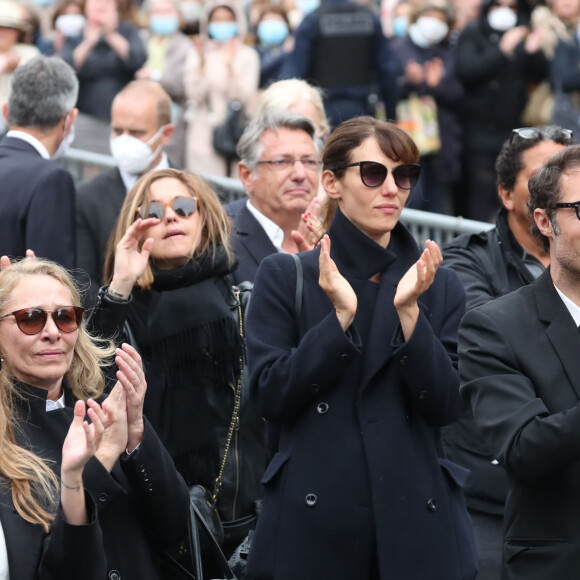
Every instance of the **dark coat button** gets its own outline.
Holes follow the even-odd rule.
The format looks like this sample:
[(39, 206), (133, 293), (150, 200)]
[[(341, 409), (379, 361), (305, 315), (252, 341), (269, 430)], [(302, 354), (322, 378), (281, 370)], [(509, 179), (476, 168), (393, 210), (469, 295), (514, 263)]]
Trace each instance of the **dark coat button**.
[(418, 395), (419, 400), (422, 400), (426, 398), (429, 394), (429, 392), (425, 390), (421, 390), (423, 391), (420, 391), (419, 396)]
[(402, 366), (406, 366), (408, 362), (408, 357), (409, 356), (405, 355), (400, 358), (399, 363)]
[(111, 570), (108, 574), (108, 579), (111, 580), (121, 580), (121, 574), (116, 570)]
[(433, 498), (429, 498), (427, 501), (427, 507), (429, 511), (433, 512), (437, 511), (438, 507), (437, 503)]
[(106, 493), (102, 493), (98, 495), (98, 500), (103, 503), (107, 501), (108, 501), (109, 498), (107, 494)]
[(327, 403), (323, 402), (317, 405), (317, 412), (321, 415), (323, 415), (327, 413), (329, 408), (329, 406)]
[(314, 494), (311, 493), (306, 496), (305, 500), (308, 507), (313, 507), (316, 505), (317, 501), (317, 496)]
[(341, 361), (344, 363), (346, 363), (350, 361), (350, 355), (345, 353), (346, 354), (341, 354)]
[(320, 392), (320, 388), (318, 384), (312, 384), (311, 387), (315, 394)]

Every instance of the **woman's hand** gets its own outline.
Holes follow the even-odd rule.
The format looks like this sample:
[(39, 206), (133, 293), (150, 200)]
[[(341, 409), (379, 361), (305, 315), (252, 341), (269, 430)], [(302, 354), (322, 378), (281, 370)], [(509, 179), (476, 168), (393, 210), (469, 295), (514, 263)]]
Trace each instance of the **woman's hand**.
[[(4, 268), (5, 267), (10, 266), (11, 262), (10, 258), (6, 255), (2, 255), (0, 258), (0, 270)], [(35, 254), (33, 250), (29, 249), (26, 250), (25, 258), (35, 258)]]
[(74, 408), (74, 416), (62, 448), (61, 479), (61, 504), (66, 521), (73, 525), (82, 525), (87, 523), (87, 516), (82, 477), (83, 469), (90, 457), (96, 454), (104, 434), (107, 421), (106, 414), (94, 400), (88, 399), (87, 404), (90, 424), (84, 420), (86, 407), (84, 401), (77, 401)]
[(117, 372), (117, 377), (119, 382), (123, 388), (126, 399), (127, 430), (128, 436), (127, 449), (132, 452), (142, 440), (144, 430), (143, 407), (147, 384), (143, 370), (141, 357), (137, 351), (129, 344), (123, 343), (122, 347), (116, 350), (116, 357), (115, 361), (119, 368)]
[(297, 246), (299, 252), (308, 251), (313, 249), (317, 246), (325, 232), (319, 219), (321, 208), (321, 200), (315, 196), (312, 200), (306, 210), (301, 216), (301, 220), (297, 229), (291, 231), (291, 236)]
[(97, 451), (96, 456), (104, 467), (110, 472), (118, 459), (126, 449), (128, 438), (126, 400), (125, 392), (120, 382), (117, 382), (107, 398), (102, 404), (102, 408), (106, 415), (107, 424), (100, 447)]
[(139, 218), (130, 226), (116, 246), (114, 272), (110, 287), (128, 298), (136, 282), (143, 274), (147, 266), (151, 250), (153, 246), (153, 238), (147, 238), (140, 247), (144, 232), (149, 228), (160, 223), (160, 220), (156, 218), (143, 219)]
[(398, 284), (394, 300), (394, 305), (398, 312), (405, 340), (409, 339), (413, 332), (419, 315), (419, 310), (417, 302), (418, 298), (430, 287), (434, 280), (436, 272), (443, 260), (441, 250), (435, 242), (427, 240), (425, 249), (422, 253), (420, 258), (405, 274)]
[(319, 285), (331, 300), (334, 306), (338, 320), (343, 330), (346, 331), (353, 321), (357, 308), (357, 298), (355, 293), (348, 281), (341, 275), (335, 263), (330, 256), (330, 249), (331, 243), (328, 235), (324, 235), (321, 241), (321, 248), (319, 260)]
[(108, 421), (105, 413), (95, 400), (89, 399), (86, 405), (88, 409), (87, 413), (91, 421), (90, 425), (85, 419), (85, 402), (77, 401), (74, 408), (74, 416), (63, 445), (62, 454), (61, 473), (63, 478), (69, 486), (75, 486), (81, 481), (82, 471), (86, 463), (96, 452), (102, 440)]

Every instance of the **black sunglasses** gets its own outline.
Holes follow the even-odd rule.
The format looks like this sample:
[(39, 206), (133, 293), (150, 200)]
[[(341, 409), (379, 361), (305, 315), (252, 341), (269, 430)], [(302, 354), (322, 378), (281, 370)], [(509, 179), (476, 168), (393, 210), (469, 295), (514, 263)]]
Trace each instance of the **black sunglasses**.
[(77, 306), (65, 306), (54, 310), (47, 310), (37, 307), (20, 309), (0, 317), (0, 321), (10, 316), (14, 316), (17, 326), (24, 334), (33, 335), (40, 333), (44, 328), (50, 313), (57, 328), (62, 332), (67, 333), (71, 333), (77, 330), (82, 322), (83, 314), (85, 309)]
[(165, 208), (169, 206), (179, 217), (186, 218), (192, 215), (197, 210), (197, 203), (196, 198), (188, 197), (177, 197), (169, 203), (153, 202), (147, 205), (141, 206), (138, 209), (138, 213), (142, 219), (152, 218), (163, 219), (165, 212)]
[(574, 208), (578, 219), (580, 220), (580, 201), (575, 201), (577, 202), (565, 202), (557, 203), (553, 206), (556, 208)]
[[(361, 180), (364, 185), (371, 188), (375, 188), (381, 186), (386, 179), (389, 169), (381, 163), (370, 161), (362, 161), (345, 165), (335, 169), (340, 169), (359, 166)], [(419, 179), (421, 168), (420, 164), (400, 164), (391, 171), (395, 183), (400, 189), (409, 190), (415, 187)]]
[(561, 128), (554, 129), (547, 131), (540, 128), (533, 127), (513, 128), (510, 141), (511, 145), (516, 137), (526, 140), (536, 139), (544, 135), (544, 138), (559, 139), (572, 139), (573, 135), (573, 131), (569, 129)]

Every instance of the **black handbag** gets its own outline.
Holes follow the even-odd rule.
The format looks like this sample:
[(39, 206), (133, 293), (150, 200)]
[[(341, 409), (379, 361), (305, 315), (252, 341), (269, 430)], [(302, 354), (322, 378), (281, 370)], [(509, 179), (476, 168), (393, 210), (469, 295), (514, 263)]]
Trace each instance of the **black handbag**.
[(235, 580), (236, 578), (219, 546), (196, 507), (193, 501), (190, 501), (190, 507), (188, 521), (188, 534), (186, 542), (171, 551), (166, 551), (162, 564), (163, 580)]
[(214, 128), (213, 135), (213, 146), (216, 152), (227, 159), (233, 159), (237, 157), (236, 147), (245, 127), (247, 120), (243, 105), (240, 100), (232, 100), (227, 104), (226, 118), (224, 122)]

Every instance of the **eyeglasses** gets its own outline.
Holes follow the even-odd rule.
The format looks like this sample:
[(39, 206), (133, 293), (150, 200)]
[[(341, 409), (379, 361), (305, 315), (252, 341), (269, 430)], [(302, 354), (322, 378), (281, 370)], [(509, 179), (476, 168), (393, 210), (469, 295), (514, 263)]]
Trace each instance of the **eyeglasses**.
[[(385, 181), (389, 171), (387, 167), (380, 163), (371, 161), (360, 161), (336, 168), (337, 169), (359, 166), (361, 180), (364, 185), (371, 188), (375, 188), (381, 186)], [(405, 190), (409, 190), (416, 186), (420, 175), (421, 167), (419, 164), (402, 164), (395, 167), (391, 172), (396, 185), (401, 189)]]
[(525, 140), (536, 139), (540, 137), (558, 139), (572, 139), (573, 135), (573, 131), (569, 129), (560, 128), (549, 130), (533, 127), (526, 127), (522, 128), (517, 128), (512, 130), (510, 144), (512, 144), (515, 137), (518, 137)]
[(166, 207), (171, 207), (173, 210), (179, 217), (186, 218), (190, 217), (197, 210), (197, 202), (196, 198), (188, 197), (177, 197), (169, 203), (153, 202), (148, 205), (138, 207), (138, 213), (142, 219), (152, 218), (163, 219)]
[(319, 166), (319, 162), (317, 159), (309, 157), (303, 157), (301, 158), (285, 158), (269, 160), (259, 161), (257, 163), (258, 165), (263, 164), (268, 164), (275, 171), (281, 171), (279, 172), (290, 170), (296, 162), (300, 162), (307, 171), (317, 171)]
[(580, 201), (575, 201), (577, 202), (566, 202), (556, 203), (554, 207), (557, 208), (574, 208), (578, 219), (580, 220)]
[(81, 324), (83, 315), (85, 309), (77, 306), (65, 306), (54, 310), (47, 310), (37, 307), (20, 309), (0, 317), (0, 321), (10, 316), (14, 316), (17, 326), (24, 334), (33, 335), (40, 333), (44, 328), (50, 313), (57, 328), (62, 332), (67, 333), (71, 333), (77, 330)]

